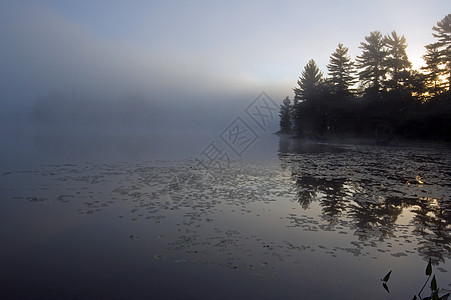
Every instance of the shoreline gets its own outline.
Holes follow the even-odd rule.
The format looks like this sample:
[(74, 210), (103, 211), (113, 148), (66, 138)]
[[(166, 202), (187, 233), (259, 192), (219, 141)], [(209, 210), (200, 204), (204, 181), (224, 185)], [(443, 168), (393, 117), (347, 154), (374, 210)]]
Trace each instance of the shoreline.
[(279, 135), (279, 137), (308, 143), (325, 144), (342, 144), (363, 145), (367, 145), (387, 147), (407, 146), (451, 146), (451, 141), (437, 140), (412, 139), (399, 137), (395, 137), (390, 143), (377, 143), (376, 138), (362, 137), (354, 137), (332, 136), (326, 136), (322, 138), (318, 137), (301, 136), (295, 133), (284, 133), (276, 132), (272, 134)]

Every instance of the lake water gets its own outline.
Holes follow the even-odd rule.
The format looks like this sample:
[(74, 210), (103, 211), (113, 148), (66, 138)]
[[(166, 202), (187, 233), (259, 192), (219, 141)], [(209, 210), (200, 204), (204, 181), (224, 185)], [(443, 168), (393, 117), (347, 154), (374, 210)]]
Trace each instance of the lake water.
[[(73, 144), (58, 142), (33, 143), (33, 152), (47, 153), (42, 160), (32, 158), (34, 164), (6, 163), (1, 168), (0, 237), (0, 296), (18, 298), (135, 298), (162, 299), (410, 299), (420, 290), (426, 279), (424, 271), (430, 257), (433, 262), (433, 270), (442, 293), (451, 290), (451, 151), (444, 145), (401, 145), (394, 147), (346, 144), (320, 144), (266, 135), (238, 159), (234, 157), (208, 169), (198, 161), (211, 136), (204, 136), (188, 144), (179, 142), (166, 147), (150, 141), (148, 147), (160, 145), (161, 150), (145, 155), (145, 145), (123, 159), (123, 154), (91, 157)], [(389, 295), (380, 280), (390, 269)], [(422, 296), (430, 294), (427, 286)]]

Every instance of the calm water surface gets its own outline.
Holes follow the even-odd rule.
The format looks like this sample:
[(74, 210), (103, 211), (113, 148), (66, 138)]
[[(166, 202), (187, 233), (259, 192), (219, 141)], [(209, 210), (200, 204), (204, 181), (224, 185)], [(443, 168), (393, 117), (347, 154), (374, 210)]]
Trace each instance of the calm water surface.
[[(424, 270), (428, 259), (432, 257), (434, 273), (443, 292), (451, 290), (451, 180), (450, 150), (443, 146), (416, 146), (378, 147), (370, 145), (332, 144), (313, 144), (274, 136), (249, 150), (245, 159), (232, 160), (228, 166), (208, 173), (194, 157), (174, 160), (137, 159), (120, 162), (79, 161), (26, 167), (3, 166), (1, 175), (0, 232), (0, 295), (16, 298), (73, 298), (232, 299), (410, 299), (418, 292), (425, 280)], [(382, 288), (380, 280), (389, 270), (393, 270), (389, 283), (390, 295)], [(198, 143), (199, 152), (206, 145)]]

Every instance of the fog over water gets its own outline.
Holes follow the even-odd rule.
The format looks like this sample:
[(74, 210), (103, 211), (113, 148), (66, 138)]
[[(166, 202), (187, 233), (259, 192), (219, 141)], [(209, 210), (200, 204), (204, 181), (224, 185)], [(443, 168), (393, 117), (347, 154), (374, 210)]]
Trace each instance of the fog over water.
[(281, 97), (280, 89), (266, 82), (256, 82), (242, 74), (231, 74), (221, 65), (211, 63), (212, 58), (191, 54), (187, 52), (149, 51), (127, 44), (99, 39), (84, 27), (74, 23), (47, 6), (34, 5), (25, 9), (17, 5), (3, 3), (4, 10), (1, 14), (0, 33), (2, 45), (0, 52), (0, 63), (2, 67), (0, 86), (1, 93), (0, 114), (3, 165), (43, 162), (49, 160), (130, 159), (166, 157), (183, 157), (195, 155), (251, 103), (264, 90), (277, 99)]
[[(396, 143), (376, 145), (371, 137), (364, 143), (340, 143), (319, 138), (308, 140), (273, 134), (279, 130), (279, 106), (286, 95), (291, 98), (303, 65), (313, 57), (324, 75), (330, 54), (339, 42), (349, 47), (352, 58), (359, 54), (359, 44), (372, 29), (389, 34), (393, 29), (406, 36), (413, 67), (419, 67), (425, 45), (432, 41), (431, 28), (449, 9), (448, 0), (374, 1), (196, 1), (110, 1), (25, 0), (21, 1), (0, 1), (0, 197), (0, 280), (0, 298), (57, 298), (254, 299), (397, 299), (412, 298), (424, 282), (424, 268), (430, 258), (442, 294), (451, 291), (451, 207), (450, 202), (451, 152), (447, 144)], [(393, 269), (389, 295), (379, 279)], [(430, 293), (428, 286), (422, 296)]]
[[(2, 121), (2, 132), (5, 142), (1, 150), (4, 159), (3, 167), (18, 165), (49, 163), (64, 163), (90, 161), (130, 161), (160, 159), (182, 159), (196, 156), (230, 124), (237, 116), (244, 115), (244, 105), (240, 110), (221, 102), (213, 108), (206, 105), (204, 109), (187, 105), (180, 105), (175, 109), (169, 106), (149, 102), (142, 98), (130, 98), (126, 101), (92, 100), (55, 95), (37, 100), (30, 114), (20, 115), (16, 119), (6, 118)], [(266, 131), (259, 134), (264, 134), (272, 143), (267, 151), (276, 152), (277, 140), (269, 135), (277, 130), (277, 122), (275, 118)]]

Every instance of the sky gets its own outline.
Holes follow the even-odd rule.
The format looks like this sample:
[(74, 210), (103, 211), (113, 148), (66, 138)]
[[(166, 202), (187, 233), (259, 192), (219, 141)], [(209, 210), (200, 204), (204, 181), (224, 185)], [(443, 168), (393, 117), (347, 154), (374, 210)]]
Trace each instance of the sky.
[(340, 42), (349, 47), (352, 58), (360, 54), (359, 44), (374, 29), (386, 34), (394, 30), (406, 36), (409, 57), (415, 68), (420, 68), (425, 45), (433, 41), (431, 28), (451, 11), (449, 0), (432, 0), (332, 1), (328, 0), (306, 1), (231, 0), (227, 1), (179, 1), (59, 0), (0, 0), (0, 92), (2, 117), (13, 110), (30, 109), (37, 98), (53, 93), (77, 93), (96, 98), (127, 98), (130, 94), (175, 107), (202, 106), (229, 101), (244, 107), (264, 90), (278, 103), (286, 96), (292, 96), (296, 81), (308, 60), (314, 59), (325, 74), (329, 57)]

